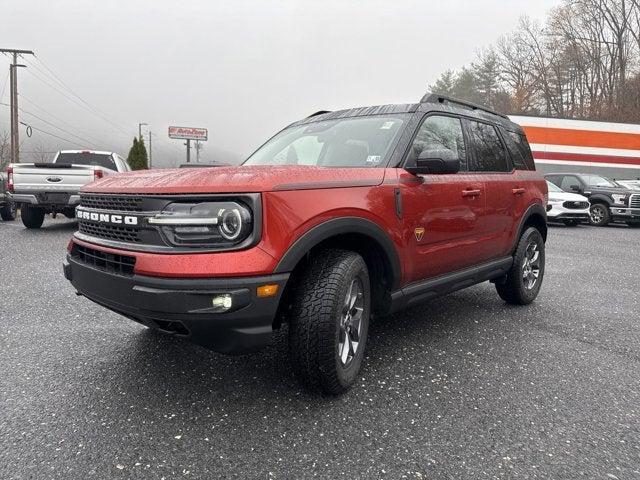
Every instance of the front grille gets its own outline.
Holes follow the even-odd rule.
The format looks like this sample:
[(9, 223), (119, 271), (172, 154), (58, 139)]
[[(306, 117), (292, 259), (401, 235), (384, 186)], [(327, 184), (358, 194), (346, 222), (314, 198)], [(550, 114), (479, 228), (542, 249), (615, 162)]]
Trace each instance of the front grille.
[(571, 209), (584, 209), (589, 207), (589, 203), (588, 202), (576, 201), (567, 201), (563, 203), (564, 208)]
[(78, 223), (79, 232), (95, 237), (122, 242), (135, 243), (141, 243), (140, 232), (139, 227), (105, 224), (89, 221), (84, 219)]
[(71, 252), (71, 256), (80, 262), (101, 270), (111, 273), (123, 275), (133, 275), (136, 257), (108, 253), (76, 244), (74, 244)]
[(143, 211), (143, 197), (137, 196), (103, 195), (87, 194), (81, 194), (80, 202), (80, 206), (88, 208), (124, 212), (138, 212)]
[(630, 196), (629, 203), (629, 207), (632, 208), (640, 208), (640, 194), (634, 194)]

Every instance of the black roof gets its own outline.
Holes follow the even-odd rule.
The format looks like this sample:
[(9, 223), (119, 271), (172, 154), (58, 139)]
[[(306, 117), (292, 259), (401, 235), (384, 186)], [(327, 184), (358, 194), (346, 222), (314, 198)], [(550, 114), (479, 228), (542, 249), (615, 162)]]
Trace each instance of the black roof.
[(334, 111), (322, 111), (316, 112), (301, 120), (295, 122), (290, 126), (297, 126), (321, 121), (352, 117), (378, 115), (383, 115), (419, 112), (440, 111), (453, 113), (489, 121), (501, 125), (508, 130), (522, 132), (521, 127), (512, 121), (505, 115), (476, 104), (433, 93), (426, 93), (419, 103), (403, 104), (393, 104), (356, 108)]

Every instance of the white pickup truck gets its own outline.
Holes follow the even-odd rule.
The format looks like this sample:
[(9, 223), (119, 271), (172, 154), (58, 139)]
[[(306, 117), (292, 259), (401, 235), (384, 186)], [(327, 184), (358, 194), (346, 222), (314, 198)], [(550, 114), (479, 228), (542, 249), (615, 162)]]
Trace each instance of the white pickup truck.
[(111, 152), (82, 150), (62, 150), (57, 153), (51, 163), (10, 164), (7, 170), (9, 198), (20, 208), (22, 221), (25, 227), (36, 229), (41, 227), (45, 214), (51, 213), (55, 217), (58, 212), (70, 218), (75, 218), (75, 208), (80, 202), (79, 191), (81, 187), (106, 175), (130, 171), (130, 167), (123, 158)]

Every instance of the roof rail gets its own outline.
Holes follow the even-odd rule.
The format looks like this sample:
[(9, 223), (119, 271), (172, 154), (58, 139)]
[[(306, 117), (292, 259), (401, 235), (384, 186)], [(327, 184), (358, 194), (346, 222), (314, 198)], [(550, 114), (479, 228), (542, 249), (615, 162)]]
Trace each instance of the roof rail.
[(327, 113), (331, 113), (331, 111), (325, 110), (321, 110), (316, 112), (315, 112), (310, 115), (307, 117), (305, 118), (309, 118), (320, 115)]
[(478, 110), (507, 119), (508, 119), (508, 116), (497, 112), (490, 109), (477, 104), (434, 93), (427, 92), (421, 99), (420, 103), (441, 103), (439, 104), (449, 103), (461, 106), (473, 110)]

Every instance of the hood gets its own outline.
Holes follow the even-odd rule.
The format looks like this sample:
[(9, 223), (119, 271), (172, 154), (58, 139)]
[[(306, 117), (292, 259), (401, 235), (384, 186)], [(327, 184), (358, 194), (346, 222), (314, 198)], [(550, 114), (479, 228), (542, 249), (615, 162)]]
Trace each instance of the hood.
[(384, 180), (384, 169), (372, 168), (331, 168), (304, 166), (234, 166), (191, 169), (163, 169), (138, 171), (108, 176), (84, 187), (82, 192), (136, 194), (227, 193), (241, 193), (309, 189), (332, 188), (379, 185)]
[(615, 194), (627, 194), (634, 193), (633, 190), (629, 189), (625, 187), (619, 187), (597, 186), (589, 186), (585, 188), (586, 192), (596, 193)]
[(563, 201), (582, 202), (589, 202), (588, 198), (579, 194), (562, 191), (563, 192), (549, 191), (548, 195), (550, 200), (552, 198), (557, 198)]

